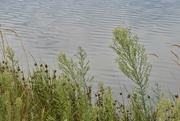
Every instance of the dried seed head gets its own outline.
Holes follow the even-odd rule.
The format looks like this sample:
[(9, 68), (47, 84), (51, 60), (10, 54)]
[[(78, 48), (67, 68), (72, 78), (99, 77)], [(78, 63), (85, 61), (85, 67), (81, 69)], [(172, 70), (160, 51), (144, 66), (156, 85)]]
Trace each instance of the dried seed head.
[(6, 67), (2, 66), (2, 70), (6, 69), (4, 68)]
[(49, 65), (45, 64), (45, 68), (48, 68), (48, 66)]
[(90, 86), (88, 86), (89, 91), (93, 90), (92, 89), (92, 87)]
[(56, 79), (56, 75), (55, 76), (54, 74), (53, 79)]
[(122, 105), (121, 103), (120, 107), (124, 107), (123, 103)]
[(37, 63), (34, 63), (34, 66), (37, 66)]
[(40, 67), (43, 67), (43, 64), (40, 64)]
[(148, 99), (152, 98), (149, 96), (151, 95), (146, 96), (148, 97)]
[(46, 73), (48, 73), (48, 70), (45, 70)]
[(129, 95), (128, 93), (127, 98), (130, 98), (130, 94)]
[(175, 96), (175, 98), (178, 98), (178, 94), (173, 96)]
[(172, 103), (171, 107), (175, 107), (174, 106)]
[(18, 65), (17, 71), (20, 71), (20, 67)]
[(133, 96), (136, 100), (137, 97), (137, 94), (134, 93)]
[(56, 70), (52, 71), (55, 73), (58, 71)]
[(101, 97), (101, 94), (98, 94), (98, 97)]
[(122, 92), (121, 92), (118, 94), (122, 95)]

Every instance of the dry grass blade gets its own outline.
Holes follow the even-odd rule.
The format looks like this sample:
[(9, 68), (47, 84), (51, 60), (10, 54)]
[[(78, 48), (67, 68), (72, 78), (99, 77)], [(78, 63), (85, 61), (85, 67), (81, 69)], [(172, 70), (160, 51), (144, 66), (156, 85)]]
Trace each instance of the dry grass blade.
[(180, 65), (180, 63), (174, 59), (172, 57), (171, 60), (173, 60), (179, 67)]
[(158, 55), (154, 53), (152, 53), (148, 54), (156, 57), (159, 58), (159, 56)]
[(171, 44), (171, 46), (174, 46), (180, 48), (180, 45), (176, 44)]
[(4, 41), (3, 32), (1, 30), (0, 33), (2, 41), (2, 46), (1, 47), (4, 59), (5, 59), (5, 50)]
[(7, 29), (3, 29), (14, 33), (16, 37), (17, 36), (18, 38), (18, 35), (16, 31), (10, 28), (5, 28)]
[(179, 59), (178, 55), (171, 50), (170, 50), (173, 55), (176, 56), (177, 59)]
[(2, 31), (0, 31), (0, 35), (1, 35), (2, 42), (4, 42), (3, 35)]

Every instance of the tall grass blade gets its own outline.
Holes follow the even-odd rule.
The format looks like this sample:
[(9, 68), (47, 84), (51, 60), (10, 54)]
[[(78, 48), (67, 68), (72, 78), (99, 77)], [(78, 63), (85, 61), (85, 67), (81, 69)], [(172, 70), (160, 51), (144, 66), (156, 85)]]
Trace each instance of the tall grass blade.
[(178, 55), (174, 52), (171, 50), (169, 51), (178, 59), (179, 59)]
[(180, 63), (174, 59), (172, 57), (171, 60), (175, 62), (179, 67), (180, 65)]
[(171, 46), (174, 46), (180, 48), (180, 45), (176, 44), (171, 44)]

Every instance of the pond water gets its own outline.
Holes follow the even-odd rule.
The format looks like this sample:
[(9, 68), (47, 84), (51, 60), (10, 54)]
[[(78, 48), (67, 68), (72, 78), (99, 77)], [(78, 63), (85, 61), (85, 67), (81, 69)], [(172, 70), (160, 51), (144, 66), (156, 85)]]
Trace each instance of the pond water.
[[(134, 35), (138, 35), (140, 39), (140, 43), (144, 45), (148, 54), (155, 53), (160, 57), (148, 56), (149, 60), (153, 65), (151, 76), (149, 81), (151, 86), (156, 82), (159, 82), (165, 89), (169, 89), (175, 93), (180, 93), (180, 68), (170, 58), (177, 58), (169, 51), (172, 50), (178, 55), (180, 55), (180, 48), (169, 46), (172, 44), (180, 44), (180, 0), (1, 0), (0, 5), (0, 23), (5, 27), (14, 29), (18, 33), (23, 44), (27, 51), (33, 55), (37, 60), (42, 60), (46, 63), (50, 64), (53, 68), (58, 68), (56, 58), (60, 52), (65, 52), (68, 57), (74, 57), (74, 55), (78, 46), (82, 46), (86, 51), (88, 55), (88, 59), (90, 60), (91, 70), (89, 74), (95, 76), (95, 80), (94, 84), (96, 85), (98, 80), (103, 81), (106, 85), (110, 85), (117, 93), (120, 89), (120, 87), (130, 87), (133, 83), (126, 78), (118, 68), (118, 67), (114, 60), (116, 54), (108, 47), (112, 42), (112, 31), (114, 27), (121, 26), (130, 27)], [(7, 34), (6, 38), (16, 53), (16, 56), (21, 63), (22, 66), (26, 64), (25, 58), (20, 42), (16, 37)], [(32, 65), (34, 62), (30, 55), (29, 60)]]

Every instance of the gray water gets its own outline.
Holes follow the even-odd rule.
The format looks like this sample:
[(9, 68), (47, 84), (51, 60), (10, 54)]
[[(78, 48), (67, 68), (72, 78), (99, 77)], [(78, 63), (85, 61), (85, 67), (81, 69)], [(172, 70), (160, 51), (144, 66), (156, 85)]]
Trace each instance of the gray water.
[[(74, 55), (78, 46), (82, 46), (86, 51), (88, 55), (88, 59), (90, 60), (91, 70), (89, 74), (95, 76), (95, 80), (94, 84), (96, 85), (99, 80), (103, 81), (106, 85), (110, 85), (117, 93), (120, 89), (120, 87), (130, 87), (133, 83), (124, 76), (114, 61), (116, 54), (108, 47), (112, 42), (112, 31), (114, 27), (121, 26), (130, 27), (134, 35), (138, 35), (140, 39), (140, 43), (147, 49), (147, 53), (155, 53), (160, 57), (148, 56), (149, 60), (153, 65), (151, 76), (149, 81), (151, 86), (156, 82), (159, 82), (165, 89), (169, 89), (178, 94), (180, 90), (180, 68), (170, 59), (176, 57), (169, 51), (172, 50), (180, 56), (180, 49), (170, 46), (172, 44), (180, 44), (180, 0), (0, 0), (0, 24), (7, 28), (12, 28), (18, 33), (23, 44), (27, 51), (33, 55), (38, 60), (42, 60), (46, 63), (50, 64), (52, 67), (57, 68), (57, 63), (56, 58), (60, 52), (65, 52), (68, 57), (74, 57)], [(7, 33), (6, 38), (16, 53), (16, 56), (21, 63), (22, 66), (26, 64), (25, 57), (19, 40), (15, 37)], [(31, 64), (35, 63), (29, 54), (29, 60)]]

